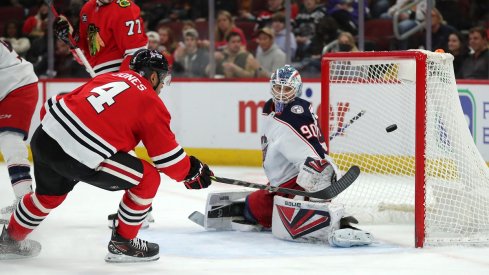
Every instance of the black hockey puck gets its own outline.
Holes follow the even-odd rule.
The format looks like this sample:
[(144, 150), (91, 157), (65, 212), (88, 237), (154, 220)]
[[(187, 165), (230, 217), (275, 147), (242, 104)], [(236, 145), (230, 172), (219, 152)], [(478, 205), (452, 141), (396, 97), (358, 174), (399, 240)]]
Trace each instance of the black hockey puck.
[(397, 125), (395, 124), (393, 124), (386, 127), (386, 132), (388, 132), (388, 133), (396, 130), (397, 129)]

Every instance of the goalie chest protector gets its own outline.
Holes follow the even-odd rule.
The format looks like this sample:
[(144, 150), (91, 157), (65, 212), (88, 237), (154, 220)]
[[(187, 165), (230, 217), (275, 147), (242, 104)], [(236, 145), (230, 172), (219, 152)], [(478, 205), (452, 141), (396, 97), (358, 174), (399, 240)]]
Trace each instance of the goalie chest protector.
[(262, 152), (263, 156), (263, 166), (268, 179), (272, 186), (279, 186), (296, 176), (299, 172), (299, 167), (307, 157), (314, 157), (320, 159), (324, 158), (327, 153), (325, 143), (315, 115), (312, 111), (311, 103), (301, 98), (297, 98), (292, 102), (287, 104), (282, 113), (278, 114), (273, 111), (273, 101), (269, 100), (264, 107), (261, 119), (262, 126), (260, 131)]

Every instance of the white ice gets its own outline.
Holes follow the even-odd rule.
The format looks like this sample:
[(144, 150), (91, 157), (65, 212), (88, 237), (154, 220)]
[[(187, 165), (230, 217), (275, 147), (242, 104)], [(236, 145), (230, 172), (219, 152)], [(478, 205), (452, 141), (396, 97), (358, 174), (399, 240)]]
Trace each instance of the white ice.
[[(459, 247), (426, 248), (420, 249), (414, 248), (413, 226), (362, 226), (375, 236), (379, 243), (368, 247), (338, 249), (324, 245), (287, 242), (274, 238), (271, 233), (209, 232), (188, 220), (187, 215), (196, 210), (203, 211), (208, 191), (239, 189), (239, 187), (215, 183), (206, 190), (186, 190), (182, 184), (163, 178), (153, 205), (155, 221), (149, 229), (140, 231), (139, 237), (160, 244), (160, 258), (157, 262), (130, 264), (109, 264), (104, 261), (110, 234), (107, 224), (107, 215), (116, 211), (122, 193), (105, 191), (80, 182), (61, 206), (51, 212), (47, 219), (28, 237), (41, 242), (43, 247), (39, 257), (23, 260), (0, 261), (0, 274), (117, 274), (122, 273), (145, 274), (293, 274), (376, 274), (471, 274), (489, 274), (489, 248)], [(212, 167), (216, 175), (263, 183), (266, 178), (260, 168)], [(14, 199), (5, 165), (0, 165), (0, 208), (9, 204)]]

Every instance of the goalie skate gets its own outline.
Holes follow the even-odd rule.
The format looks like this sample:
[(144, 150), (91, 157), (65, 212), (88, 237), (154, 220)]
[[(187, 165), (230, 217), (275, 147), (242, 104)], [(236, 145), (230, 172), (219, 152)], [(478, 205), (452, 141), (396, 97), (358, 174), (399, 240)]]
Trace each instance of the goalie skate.
[(330, 245), (334, 247), (343, 247), (362, 246), (372, 244), (374, 240), (373, 236), (369, 233), (365, 231), (348, 228), (336, 230), (329, 235), (328, 240)]
[(111, 263), (121, 263), (142, 262), (155, 261), (159, 259), (159, 244), (153, 243), (137, 238), (129, 240), (124, 238), (117, 233), (115, 229), (113, 229), (111, 239), (108, 245), (109, 253), (105, 256), (105, 261)]
[(6, 227), (4, 226), (1, 233), (0, 238), (0, 260), (19, 259), (28, 258), (38, 256), (41, 250), (41, 244), (36, 241), (27, 239), (22, 241), (16, 241), (10, 238), (10, 236), (8, 235)]

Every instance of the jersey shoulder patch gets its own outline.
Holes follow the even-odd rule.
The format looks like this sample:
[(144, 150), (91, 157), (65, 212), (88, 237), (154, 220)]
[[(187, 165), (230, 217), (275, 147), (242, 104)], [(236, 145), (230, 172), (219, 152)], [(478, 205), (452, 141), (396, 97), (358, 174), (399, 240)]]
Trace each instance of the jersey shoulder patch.
[(311, 103), (303, 99), (296, 98), (293, 102), (289, 103), (281, 114), (276, 114), (275, 118), (278, 119), (291, 126), (297, 131), (300, 132), (300, 128), (305, 125), (315, 124), (314, 114), (310, 110)]
[(296, 98), (294, 101), (288, 104), (287, 105), (283, 112), (280, 116), (280, 118), (287, 122), (298, 120), (307, 120), (312, 119), (313, 114), (312, 114), (310, 109), (311, 105), (311, 103), (310, 102), (300, 98)]
[(129, 0), (117, 0), (116, 2), (120, 7), (125, 8), (130, 6), (131, 5), (131, 1)]

